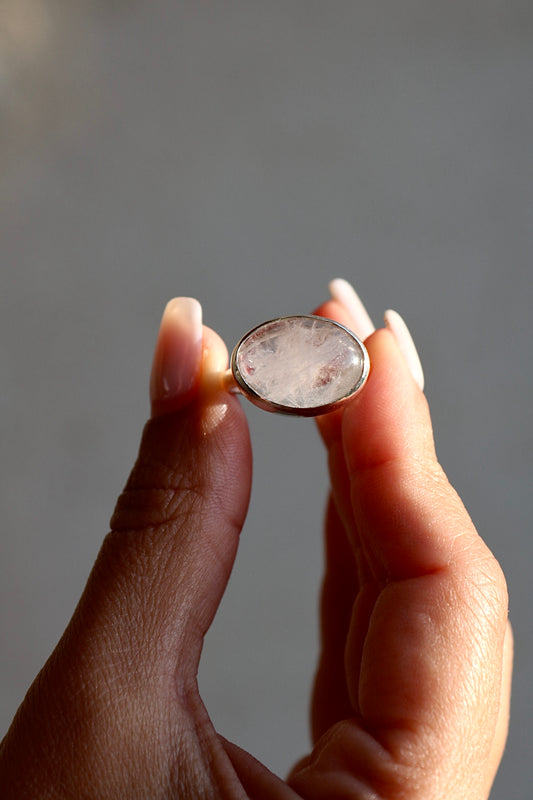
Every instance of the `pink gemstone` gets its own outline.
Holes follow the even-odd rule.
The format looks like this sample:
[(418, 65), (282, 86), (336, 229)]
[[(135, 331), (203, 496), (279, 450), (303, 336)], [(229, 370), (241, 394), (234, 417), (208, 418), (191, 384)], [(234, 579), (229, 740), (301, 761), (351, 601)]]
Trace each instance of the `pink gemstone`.
[(260, 325), (245, 336), (234, 351), (232, 364), (235, 376), (242, 389), (261, 406), (273, 410), (305, 415), (324, 413), (360, 388), (366, 377), (368, 369), (368, 359), (363, 345), (350, 331), (337, 323), (320, 317), (304, 316), (294, 316), (273, 320)]

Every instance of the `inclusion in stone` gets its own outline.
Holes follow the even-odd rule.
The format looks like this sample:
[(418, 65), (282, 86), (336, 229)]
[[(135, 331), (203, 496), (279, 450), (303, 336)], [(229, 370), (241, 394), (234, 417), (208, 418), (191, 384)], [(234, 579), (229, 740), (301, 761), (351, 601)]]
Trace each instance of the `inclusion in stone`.
[(362, 342), (349, 330), (334, 321), (314, 316), (290, 316), (266, 322), (246, 334), (234, 350), (232, 357), (232, 371), (239, 386), (255, 404), (268, 410), (308, 416), (318, 415), (332, 410), (362, 387), (368, 373), (368, 356)]

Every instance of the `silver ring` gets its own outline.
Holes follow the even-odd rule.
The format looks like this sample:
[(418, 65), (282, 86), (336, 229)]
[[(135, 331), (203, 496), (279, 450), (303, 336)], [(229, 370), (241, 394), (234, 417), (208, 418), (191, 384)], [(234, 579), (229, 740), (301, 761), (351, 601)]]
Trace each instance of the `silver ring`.
[(278, 318), (262, 323), (246, 333), (234, 348), (231, 358), (229, 378), (233, 383), (233, 389), (240, 392), (258, 407), (268, 411), (306, 417), (322, 415), (338, 408), (361, 390), (368, 376), (370, 365), (368, 353), (362, 341), (350, 330), (336, 321), (312, 315), (298, 315)]

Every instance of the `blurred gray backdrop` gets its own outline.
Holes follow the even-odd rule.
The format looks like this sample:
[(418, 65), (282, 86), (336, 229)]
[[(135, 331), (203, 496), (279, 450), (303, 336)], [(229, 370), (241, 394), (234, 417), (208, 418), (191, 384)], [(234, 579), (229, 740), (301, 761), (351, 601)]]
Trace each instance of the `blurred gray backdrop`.
[[(147, 409), (147, 378), (160, 316), (167, 298), (181, 294), (197, 296), (204, 305), (205, 319), (231, 346), (247, 328), (277, 314), (307, 312), (325, 297), (329, 278), (351, 278), (379, 324), (384, 308), (395, 307), (406, 317), (421, 353), (441, 459), (508, 577), (516, 642), (513, 718), (508, 748), (492, 796), (500, 800), (524, 800), (531, 793), (532, 638), (532, 345), (531, 328), (533, 228), (533, 5), (530, 0), (362, 0), (358, 2), (180, 2), (176, 0), (0, 0), (0, 357), (1, 381), (0, 736), (60, 634), (80, 593), (135, 454)], [(327, 484), (322, 450), (311, 421), (280, 418), (249, 408), (255, 455), (254, 493), (238, 559), (222, 607), (207, 641), (199, 681), (216, 727), (282, 774), (308, 747), (307, 706), (317, 647), (317, 598), (322, 556), (320, 527)]]

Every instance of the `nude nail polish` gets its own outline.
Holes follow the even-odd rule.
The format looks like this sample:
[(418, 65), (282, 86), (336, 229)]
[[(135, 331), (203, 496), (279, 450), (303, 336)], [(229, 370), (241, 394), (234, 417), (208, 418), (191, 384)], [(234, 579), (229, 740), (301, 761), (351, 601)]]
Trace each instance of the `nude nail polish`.
[(407, 325), (399, 313), (390, 309), (385, 312), (385, 323), (388, 329), (392, 332), (412, 374), (414, 379), (422, 391), (424, 388), (424, 374), (419, 356), (411, 334)]
[(150, 384), (150, 395), (153, 408), (167, 407), (186, 397), (197, 384), (201, 365), (202, 345), (202, 309), (200, 303), (193, 298), (180, 297), (172, 300), (167, 304), (162, 319), (154, 355)]
[(368, 336), (375, 331), (375, 327), (363, 303), (353, 287), (348, 281), (342, 278), (336, 278), (329, 283), (329, 288), (332, 298), (341, 304), (353, 319), (353, 330), (363, 341)]

